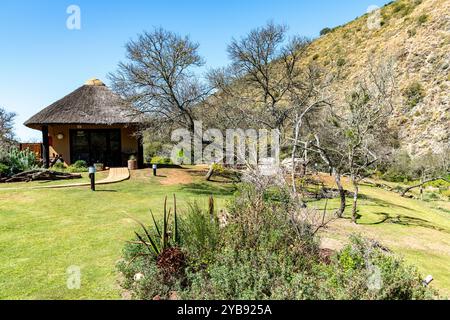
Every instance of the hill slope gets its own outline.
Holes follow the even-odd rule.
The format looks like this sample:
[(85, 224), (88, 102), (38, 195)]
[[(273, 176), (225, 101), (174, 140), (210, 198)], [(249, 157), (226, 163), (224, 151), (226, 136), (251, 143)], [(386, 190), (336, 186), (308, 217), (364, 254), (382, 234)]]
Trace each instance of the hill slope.
[(368, 70), (371, 61), (376, 63), (388, 57), (394, 59), (398, 93), (395, 98), (395, 110), (391, 124), (399, 127), (399, 135), (402, 146), (412, 155), (420, 154), (430, 151), (438, 152), (444, 148), (450, 146), (450, 0), (400, 0), (387, 5), (381, 9), (379, 28), (370, 28), (371, 16), (367, 14), (343, 26), (337, 28), (313, 42), (308, 51), (308, 61), (314, 61), (321, 65), (333, 68), (341, 68), (344, 75), (339, 87), (348, 87), (356, 76)]

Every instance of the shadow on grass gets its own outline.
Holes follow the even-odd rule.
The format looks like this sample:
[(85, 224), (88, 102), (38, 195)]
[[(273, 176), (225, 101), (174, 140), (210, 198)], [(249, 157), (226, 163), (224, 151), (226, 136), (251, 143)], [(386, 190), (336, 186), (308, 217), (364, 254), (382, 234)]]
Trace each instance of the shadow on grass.
[(404, 215), (398, 215), (398, 214), (394, 216), (384, 212), (378, 212), (373, 213), (382, 217), (380, 221), (369, 223), (363, 223), (359, 222), (358, 224), (363, 225), (379, 225), (384, 223), (388, 223), (400, 225), (405, 226), (413, 226), (426, 228), (446, 233), (450, 233), (448, 230), (436, 226), (427, 220)]
[(193, 194), (202, 195), (206, 195), (227, 196), (231, 196), (236, 191), (236, 187), (233, 185), (223, 186), (219, 186), (206, 183), (190, 183), (192, 184), (188, 184), (181, 187), (182, 190)]
[(408, 207), (400, 205), (377, 198), (372, 197), (364, 194), (360, 194), (358, 198), (360, 200), (367, 200), (373, 203), (377, 206), (383, 207), (386, 208), (398, 208), (410, 211), (420, 212), (419, 211), (410, 207)]

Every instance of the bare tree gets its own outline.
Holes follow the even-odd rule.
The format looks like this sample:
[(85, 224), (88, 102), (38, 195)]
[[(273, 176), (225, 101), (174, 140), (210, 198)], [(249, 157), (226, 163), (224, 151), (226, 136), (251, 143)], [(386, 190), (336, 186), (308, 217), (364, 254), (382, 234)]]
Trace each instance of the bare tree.
[(292, 164), (291, 169), (292, 192), (297, 193), (296, 180), (297, 167), (296, 163), (297, 155), (299, 151), (303, 152), (303, 162), (305, 169), (309, 161), (308, 162), (309, 141), (302, 139), (301, 135), (304, 124), (312, 114), (314, 114), (322, 107), (331, 105), (332, 101), (332, 97), (328, 89), (335, 79), (331, 74), (327, 76), (325, 72), (314, 65), (309, 65), (299, 76), (296, 81), (296, 85), (294, 85), (290, 91), (290, 97), (292, 109), (292, 114), (290, 114), (291, 132), (291, 157)]
[(14, 113), (8, 112), (4, 109), (0, 107), (0, 150), (3, 150), (7, 149), (12, 146), (15, 142), (14, 129), (14, 120), (16, 116), (16, 114)]
[(387, 124), (392, 110), (392, 99), (395, 88), (392, 69), (393, 65), (391, 61), (377, 66), (371, 66), (366, 75), (357, 79), (352, 89), (347, 91), (346, 98), (342, 103), (338, 102), (340, 97), (336, 97), (316, 120), (310, 130), (313, 134), (308, 147), (318, 153), (333, 175), (340, 195), (340, 207), (337, 213), (342, 218), (346, 205), (346, 193), (341, 181), (342, 175), (349, 175), (354, 190), (352, 210), (352, 220), (356, 223), (357, 215), (357, 206), (360, 181), (372, 173), (381, 157), (390, 152), (394, 134), (392, 130)]
[(330, 83), (322, 70), (304, 61), (305, 53), (310, 42), (306, 38), (296, 37), (287, 40), (287, 30), (285, 26), (269, 23), (265, 26), (254, 30), (239, 40), (234, 39), (227, 49), (232, 63), (228, 68), (214, 70), (208, 75), (211, 81), (218, 91), (214, 96), (214, 103), (222, 107), (217, 114), (225, 114), (221, 119), (228, 123), (241, 124), (246, 120), (252, 126), (278, 130), (283, 138), (282, 142), (283, 146), (291, 149), (292, 161), (291, 176), (293, 193), (297, 195), (296, 178), (296, 158), (299, 150), (298, 145), (305, 117), (317, 108), (327, 103), (327, 99), (325, 87)]
[[(286, 124), (292, 112), (292, 107), (288, 102), (293, 89), (299, 86), (298, 80), (300, 73), (299, 64), (309, 43), (306, 39), (297, 37), (287, 40), (287, 27), (268, 23), (266, 26), (253, 30), (246, 36), (238, 40), (234, 39), (228, 47), (228, 52), (232, 64), (227, 68), (213, 70), (209, 74), (210, 81), (218, 91), (215, 97), (220, 97), (221, 106), (233, 107), (233, 113), (253, 123), (266, 128), (282, 130)], [(230, 110), (223, 110), (229, 114)]]
[(402, 191), (401, 195), (404, 197), (409, 192), (414, 189), (419, 188), (420, 196), (422, 200), (423, 198), (424, 186), (428, 183), (440, 180), (450, 182), (448, 176), (450, 173), (450, 147), (440, 153), (429, 153), (416, 158), (413, 161), (411, 170), (413, 171), (413, 175), (420, 179), (419, 183), (406, 188)]
[(339, 142), (335, 144), (340, 153), (345, 156), (344, 167), (350, 177), (354, 190), (352, 210), (352, 221), (356, 224), (357, 216), (357, 206), (360, 181), (373, 173), (375, 166), (383, 154), (389, 152), (389, 143), (392, 132), (389, 127), (388, 121), (393, 109), (392, 102), (393, 93), (395, 88), (392, 69), (392, 62), (376, 66), (372, 66), (365, 77), (358, 79), (353, 90), (349, 93), (343, 106), (339, 106), (339, 110), (331, 110), (331, 121), (335, 127), (335, 136)]
[(187, 37), (183, 37), (160, 28), (150, 32), (146, 32), (140, 35), (136, 41), (131, 41), (126, 45), (127, 55), (127, 62), (121, 62), (116, 73), (110, 75), (113, 89), (129, 101), (143, 113), (152, 115), (152, 124), (160, 127), (180, 126), (194, 132), (195, 109), (211, 91), (200, 80), (194, 71), (204, 65), (204, 61), (198, 53), (199, 44), (193, 42)]

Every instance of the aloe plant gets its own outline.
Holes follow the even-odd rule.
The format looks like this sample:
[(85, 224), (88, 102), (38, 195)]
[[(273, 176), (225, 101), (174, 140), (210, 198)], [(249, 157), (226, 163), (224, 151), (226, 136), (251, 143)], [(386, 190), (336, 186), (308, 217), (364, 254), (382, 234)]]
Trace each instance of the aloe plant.
[(155, 255), (157, 257), (167, 249), (178, 245), (179, 241), (178, 219), (176, 201), (176, 195), (173, 196), (174, 206), (174, 211), (173, 224), (170, 223), (171, 209), (167, 210), (167, 197), (165, 198), (164, 205), (162, 227), (158, 224), (152, 211), (150, 211), (155, 231), (156, 232), (152, 232), (141, 222), (136, 220), (140, 225), (144, 231), (144, 235), (140, 235), (137, 231), (135, 233), (140, 243), (145, 246), (151, 255)]

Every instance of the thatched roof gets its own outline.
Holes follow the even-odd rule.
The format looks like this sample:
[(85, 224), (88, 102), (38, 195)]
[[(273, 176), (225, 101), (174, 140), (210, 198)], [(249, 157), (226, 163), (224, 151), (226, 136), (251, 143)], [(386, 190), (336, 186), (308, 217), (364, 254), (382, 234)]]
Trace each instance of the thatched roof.
[(127, 104), (117, 95), (110, 90), (104, 83), (97, 79), (91, 79), (78, 89), (44, 109), (25, 122), (25, 126), (36, 129), (41, 129), (42, 125), (61, 124), (107, 125), (120, 124), (138, 124), (142, 122), (142, 117), (137, 110)]

